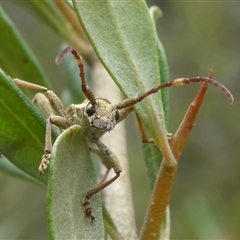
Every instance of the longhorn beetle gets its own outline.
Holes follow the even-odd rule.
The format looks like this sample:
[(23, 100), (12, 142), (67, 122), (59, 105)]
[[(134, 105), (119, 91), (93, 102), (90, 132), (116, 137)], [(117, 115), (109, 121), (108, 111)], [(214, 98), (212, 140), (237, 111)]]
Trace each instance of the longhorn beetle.
[(90, 143), (95, 143), (106, 159), (108, 169), (113, 168), (116, 175), (108, 181), (101, 183), (95, 188), (88, 191), (82, 201), (84, 208), (85, 215), (91, 218), (92, 223), (95, 219), (95, 218), (90, 205), (90, 198), (95, 194), (107, 187), (119, 177), (122, 170), (119, 160), (116, 156), (108, 147), (104, 145), (100, 139), (105, 133), (113, 130), (116, 124), (126, 118), (128, 114), (134, 110), (133, 106), (141, 101), (148, 96), (155, 93), (161, 89), (175, 85), (182, 85), (197, 82), (206, 82), (215, 86), (221, 90), (227, 97), (230, 103), (233, 103), (233, 96), (227, 88), (213, 79), (206, 77), (178, 78), (170, 82), (168, 82), (153, 88), (146, 92), (135, 97), (128, 98), (117, 104), (111, 104), (107, 99), (96, 97), (92, 91), (86, 83), (83, 60), (76, 50), (71, 47), (68, 47), (56, 57), (56, 62), (58, 65), (68, 53), (72, 54), (77, 62), (80, 71), (79, 75), (81, 80), (81, 88), (87, 99), (80, 104), (72, 104), (65, 109), (60, 99), (53, 92), (42, 86), (33, 84), (16, 78), (12, 80), (19, 86), (41, 91), (44, 93), (37, 93), (32, 101), (39, 106), (48, 116), (46, 123), (45, 147), (40, 166), (39, 167), (39, 173), (43, 175), (49, 164), (52, 149), (51, 130), (51, 126), (52, 124), (62, 129), (66, 129), (73, 125), (80, 125), (84, 132), (87, 140)]

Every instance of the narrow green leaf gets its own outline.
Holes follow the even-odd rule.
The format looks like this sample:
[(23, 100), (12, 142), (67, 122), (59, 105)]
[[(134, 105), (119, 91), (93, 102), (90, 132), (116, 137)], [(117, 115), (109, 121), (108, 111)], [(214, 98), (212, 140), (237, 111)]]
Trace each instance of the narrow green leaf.
[[(73, 1), (74, 6), (79, 17), (80, 21), (94, 48), (100, 60), (126, 96), (135, 96), (140, 93), (143, 93), (155, 86), (159, 85), (160, 80), (159, 65), (158, 67), (159, 59), (154, 28), (146, 3), (142, 0), (132, 1), (116, 1), (110, 0), (98, 1), (87, 0), (85, 1)], [(166, 130), (165, 127), (163, 110), (161, 99), (161, 92), (145, 99), (141, 104), (136, 104), (136, 109), (153, 138), (158, 142), (162, 142), (162, 135), (165, 139)]]
[[(145, 162), (147, 169), (148, 177), (150, 181), (151, 188), (153, 188), (155, 183), (155, 181), (161, 162), (162, 158), (162, 154), (159, 150), (158, 147), (151, 144), (147, 144), (143, 143), (143, 150)], [(164, 83), (169, 81), (169, 70), (166, 55), (162, 44), (158, 36), (157, 31), (155, 26), (155, 36), (157, 44), (158, 49), (159, 61), (160, 77), (161, 75), (161, 82)], [(162, 92), (162, 99), (164, 111), (165, 121), (167, 125), (168, 120), (169, 106), (169, 89), (163, 89)], [(149, 11), (152, 19), (154, 23), (162, 16), (162, 12), (161, 11), (158, 7), (154, 6), (149, 9)]]
[(95, 222), (91, 223), (89, 218), (86, 218), (84, 214), (81, 202), (87, 191), (97, 186), (96, 176), (90, 156), (88, 146), (83, 132), (79, 126), (73, 126), (63, 132), (57, 139), (54, 144), (51, 159), (49, 170), (48, 191), (47, 195), (48, 209), (49, 235), (51, 239), (104, 239), (104, 229), (102, 215), (102, 208), (99, 194), (95, 195), (91, 198), (91, 206), (95, 216)]
[(23, 1), (20, 0), (16, 1), (18, 2), (25, 6), (38, 17), (50, 27), (65, 40), (69, 44), (78, 50), (83, 56), (87, 56), (89, 52), (89, 50), (79, 37), (79, 36), (76, 32), (72, 26), (61, 12), (56, 4), (57, 0), (56, 2), (47, 0), (35, 1), (36, 0)]
[(0, 44), (0, 66), (6, 73), (12, 77), (18, 78), (45, 86), (50, 88), (50, 85), (45, 76), (42, 69), (39, 64), (33, 53), (30, 49), (25, 41), (12, 22), (8, 17), (0, 6), (0, 27), (1, 31)]
[(39, 186), (45, 187), (44, 183), (41, 182), (35, 178), (32, 177), (22, 170), (17, 167), (7, 159), (3, 156), (1, 156), (0, 159), (0, 170), (3, 172), (13, 176), (16, 177), (23, 179), (36, 184), (41, 185)]
[(123, 238), (122, 236), (118, 231), (112, 219), (104, 205), (102, 207), (104, 222), (104, 226), (106, 233), (112, 238), (110, 239), (117, 240), (122, 240)]
[[(64, 25), (65, 21), (66, 21), (64, 17), (57, 7), (54, 1), (49, 1), (45, 0), (39, 1), (30, 0), (28, 1), (16, 1), (19, 3), (25, 6), (34, 13), (34, 15), (38, 17), (49, 26), (56, 30), (61, 36), (62, 34), (65, 36), (64, 30), (67, 30), (65, 26)], [(68, 32), (69, 35), (69, 29), (67, 32)]]
[(44, 148), (45, 130), (45, 120), (38, 112), (31, 102), (12, 81), (10, 77), (9, 77), (0, 69), (0, 145), (0, 152), (10, 160), (15, 165), (31, 176), (46, 184), (46, 176), (40, 176), (38, 172), (38, 167), (40, 163)]
[[(155, 26), (156, 23), (162, 15), (162, 11), (156, 6), (152, 6), (149, 10), (151, 17), (155, 27), (155, 36), (157, 44), (158, 53), (159, 59), (159, 67), (161, 79), (161, 83), (165, 83), (169, 81), (169, 69), (166, 54), (160, 39), (157, 32), (156, 25)], [(162, 98), (164, 111), (165, 120), (166, 124), (168, 123), (169, 105), (169, 90), (168, 88), (161, 90), (162, 94)]]
[(150, 184), (151, 189), (153, 189), (155, 182), (159, 169), (162, 159), (162, 155), (159, 149), (156, 145), (148, 144), (149, 143), (144, 143), (142, 144), (143, 148), (143, 151), (145, 164), (146, 166), (147, 174)]

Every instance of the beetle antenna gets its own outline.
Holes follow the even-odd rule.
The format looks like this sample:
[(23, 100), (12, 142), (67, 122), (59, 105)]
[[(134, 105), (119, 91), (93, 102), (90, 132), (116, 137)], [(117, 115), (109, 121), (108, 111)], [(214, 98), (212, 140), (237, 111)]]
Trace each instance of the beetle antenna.
[(79, 74), (81, 81), (81, 87), (83, 92), (88, 99), (91, 103), (93, 106), (96, 102), (96, 100), (94, 94), (90, 88), (86, 83), (85, 75), (84, 66), (82, 58), (75, 49), (69, 46), (69, 47), (66, 48), (61, 52), (59, 54), (56, 58), (55, 60), (56, 64), (60, 64), (63, 59), (68, 53), (72, 53), (72, 54), (77, 62), (78, 64), (79, 70), (80, 70)]
[(170, 87), (174, 85), (183, 85), (192, 83), (197, 82), (205, 82), (214, 86), (221, 90), (228, 99), (231, 105), (233, 103), (234, 99), (231, 93), (225, 86), (213, 79), (208, 77), (193, 77), (191, 78), (178, 78), (170, 82), (168, 82), (153, 88), (144, 93), (132, 98), (129, 98), (124, 100), (120, 103), (117, 106), (118, 109), (121, 109), (132, 106), (141, 101), (148, 96), (155, 93), (164, 88)]

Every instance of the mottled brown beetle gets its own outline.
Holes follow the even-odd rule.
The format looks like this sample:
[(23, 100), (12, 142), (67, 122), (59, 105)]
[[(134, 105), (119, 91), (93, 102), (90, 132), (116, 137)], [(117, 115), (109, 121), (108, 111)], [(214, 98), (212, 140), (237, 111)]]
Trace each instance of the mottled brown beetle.
[(83, 61), (75, 49), (68, 47), (59, 54), (56, 59), (56, 63), (59, 64), (68, 53), (72, 53), (78, 64), (80, 70), (81, 88), (87, 99), (80, 104), (72, 104), (66, 108), (65, 110), (61, 101), (53, 92), (42, 86), (34, 84), (18, 79), (12, 79), (19, 86), (20, 86), (44, 92), (45, 93), (37, 93), (32, 101), (38, 105), (41, 109), (48, 117), (46, 121), (46, 126), (45, 147), (41, 162), (39, 169), (40, 174), (44, 174), (44, 170), (46, 170), (50, 160), (52, 148), (51, 131), (51, 126), (52, 124), (62, 129), (66, 129), (73, 125), (80, 125), (84, 132), (87, 140), (89, 143), (97, 145), (100, 151), (105, 157), (109, 168), (113, 168), (116, 174), (114, 177), (107, 181), (102, 183), (94, 189), (88, 191), (82, 201), (82, 202), (86, 216), (90, 217), (93, 222), (95, 220), (90, 204), (90, 198), (95, 194), (105, 188), (113, 182), (119, 177), (122, 170), (119, 160), (116, 156), (108, 147), (104, 145), (100, 139), (105, 133), (113, 130), (116, 124), (126, 118), (128, 114), (134, 110), (133, 106), (148, 96), (164, 88), (174, 85), (181, 85), (188, 84), (192, 82), (206, 82), (215, 86), (221, 90), (227, 97), (230, 103), (233, 103), (233, 96), (227, 88), (213, 79), (205, 77), (179, 78), (155, 87), (144, 93), (135, 97), (128, 98), (117, 104), (111, 104), (107, 99), (95, 97), (93, 92), (86, 84)]

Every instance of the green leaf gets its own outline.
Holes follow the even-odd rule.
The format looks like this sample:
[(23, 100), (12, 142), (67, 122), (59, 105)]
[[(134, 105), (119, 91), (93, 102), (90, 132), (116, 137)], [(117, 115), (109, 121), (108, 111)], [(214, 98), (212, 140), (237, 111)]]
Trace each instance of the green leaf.
[(15, 0), (16, 3), (22, 4), (35, 13), (33, 14), (38, 17), (48, 25), (49, 25), (53, 28), (54, 28), (60, 32), (62, 32), (61, 26), (62, 26), (64, 22), (64, 18), (54, 2), (55, 1), (46, 1), (48, 0), (37, 1), (31, 0), (27, 1)]
[(112, 238), (110, 239), (117, 240), (122, 240), (123, 238), (122, 236), (118, 231), (112, 219), (104, 205), (102, 207), (104, 222), (104, 226), (106, 233)]
[[(50, 27), (65, 40), (69, 44), (78, 50), (83, 56), (87, 56), (89, 52), (89, 48), (88, 48), (84, 45), (76, 32), (72, 26), (66, 18), (59, 9), (56, 2), (47, 0), (35, 1), (36, 0), (22, 1), (17, 0), (17, 2), (18, 2), (25, 6), (38, 17), (44, 22), (45, 22), (48, 27)], [(66, 4), (65, 8), (66, 7), (70, 7)]]
[(3, 172), (13, 176), (16, 177), (23, 179), (28, 181), (39, 185), (40, 186), (45, 187), (45, 184), (41, 182), (35, 178), (32, 177), (26, 173), (22, 170), (17, 167), (7, 159), (3, 156), (1, 156), (0, 161), (0, 170)]
[[(93, 46), (100, 60), (126, 96), (132, 97), (139, 93), (143, 93), (155, 86), (159, 85), (160, 80), (159, 65), (158, 67), (159, 59), (158, 52), (153, 24), (146, 4), (144, 0), (131, 1), (115, 1), (111, 0), (98, 1), (87, 0), (85, 1), (73, 1), (73, 3), (81, 23)], [(140, 104), (135, 105), (138, 113), (143, 120), (148, 130), (157, 143), (163, 142), (163, 138), (166, 136), (166, 132), (163, 109), (161, 98), (161, 93), (150, 96)]]
[(40, 176), (38, 172), (38, 167), (40, 163), (44, 148), (45, 130), (45, 120), (36, 109), (28, 98), (20, 90), (4, 72), (0, 69), (0, 145), (0, 152), (10, 160), (13, 164), (41, 182), (46, 184), (46, 176)]
[[(143, 148), (144, 158), (146, 166), (148, 176), (150, 183), (151, 188), (153, 189), (162, 158), (162, 153), (161, 153), (156, 145), (155, 146), (150, 144), (143, 143)], [(169, 81), (169, 70), (166, 55), (162, 44), (157, 34), (157, 31), (155, 27), (155, 35), (158, 49), (159, 61), (159, 65), (161, 80), (162, 84)], [(168, 120), (169, 108), (169, 89), (163, 89), (162, 92), (162, 99), (164, 111), (165, 121), (167, 125)], [(162, 12), (161, 11), (158, 7), (154, 6), (149, 9), (152, 19), (154, 23), (162, 16)]]
[(1, 48), (0, 49), (0, 66), (6, 73), (12, 77), (19, 78), (30, 82), (37, 83), (47, 87), (51, 87), (45, 76), (42, 69), (39, 64), (33, 53), (30, 49), (25, 41), (12, 22), (8, 17), (0, 6), (0, 27), (1, 31), (0, 44)]
[[(154, 25), (155, 27), (155, 36), (157, 44), (158, 53), (159, 59), (159, 67), (161, 79), (161, 83), (165, 83), (169, 81), (169, 69), (166, 54), (164, 49), (157, 32), (156, 25)], [(169, 105), (169, 90), (168, 88), (161, 90), (162, 94), (162, 98), (164, 111), (166, 125), (168, 123)], [(152, 6), (149, 10), (153, 23), (157, 24), (156, 23), (159, 18), (162, 17), (162, 11), (156, 6)]]
[(104, 239), (104, 231), (102, 215), (102, 208), (99, 194), (94, 195), (91, 199), (91, 206), (95, 216), (95, 222), (91, 223), (89, 218), (86, 218), (83, 211), (83, 207), (81, 203), (83, 197), (85, 197), (87, 191), (96, 187), (97, 183), (96, 176), (90, 156), (88, 146), (83, 132), (79, 126), (72, 126), (60, 135), (55, 142), (53, 147), (49, 169), (49, 174), (47, 200), (48, 204), (48, 213), (49, 231), (50, 239)]
[(153, 189), (155, 182), (159, 169), (162, 159), (162, 155), (159, 149), (156, 145), (149, 144), (147, 143), (143, 143), (143, 149), (144, 159), (146, 167), (148, 177), (150, 184), (151, 189)]

